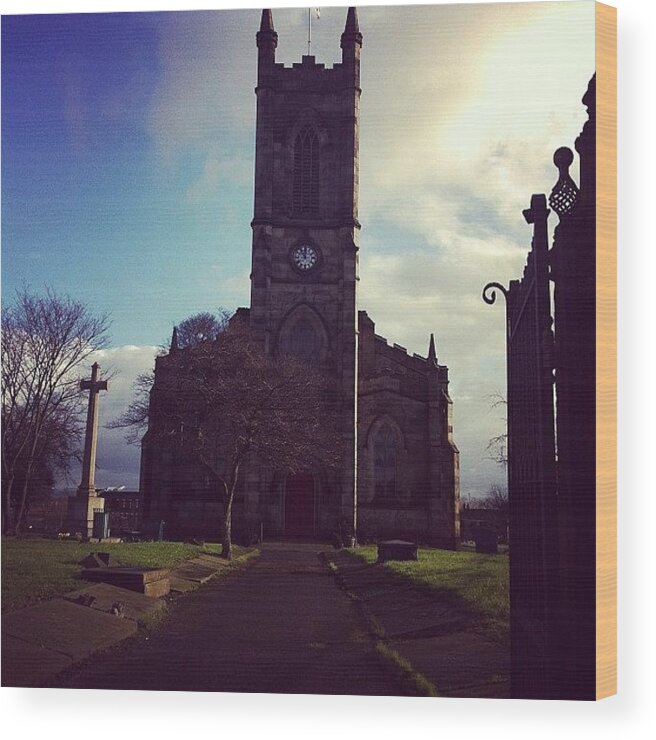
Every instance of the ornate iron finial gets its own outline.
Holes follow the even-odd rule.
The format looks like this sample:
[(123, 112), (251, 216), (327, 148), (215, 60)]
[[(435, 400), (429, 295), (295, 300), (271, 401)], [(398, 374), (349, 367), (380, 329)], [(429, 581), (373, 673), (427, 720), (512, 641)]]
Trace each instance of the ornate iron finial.
[(490, 282), (483, 289), (482, 297), (485, 303), (492, 306), (496, 301), (497, 291), (501, 292), (507, 300), (508, 290), (504, 286), (497, 282)]
[(531, 196), (530, 207), (522, 211), (525, 221), (529, 224), (533, 224), (539, 221), (547, 218), (550, 212), (546, 205), (546, 198), (544, 194), (534, 194)]
[(579, 195), (579, 190), (569, 173), (569, 168), (573, 161), (574, 156), (572, 151), (567, 147), (560, 147), (554, 154), (553, 161), (559, 171), (559, 178), (551, 192), (549, 199), (549, 205), (558, 215), (561, 220), (565, 216), (570, 215), (574, 210), (578, 201)]

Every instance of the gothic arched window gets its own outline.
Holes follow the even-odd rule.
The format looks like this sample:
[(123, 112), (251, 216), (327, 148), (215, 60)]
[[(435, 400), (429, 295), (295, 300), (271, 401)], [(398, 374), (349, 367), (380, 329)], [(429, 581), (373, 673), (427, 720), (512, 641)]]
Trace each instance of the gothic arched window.
[(395, 497), (397, 488), (397, 438), (390, 424), (384, 423), (377, 432), (374, 441), (375, 497), (379, 499), (390, 499)]
[(303, 317), (296, 321), (291, 330), (289, 335), (288, 354), (308, 363), (313, 363), (317, 361), (318, 348), (318, 339), (314, 328), (312, 324), (307, 318)]
[(319, 365), (325, 361), (329, 345), (329, 341), (324, 326), (320, 317), (312, 308), (305, 304), (299, 304), (283, 321), (280, 328), (277, 341), (277, 352), (280, 357), (293, 357), (312, 365)]
[(294, 146), (293, 206), (294, 213), (315, 215), (319, 210), (319, 149), (320, 145), (318, 137), (314, 129), (309, 125), (304, 125), (297, 134)]

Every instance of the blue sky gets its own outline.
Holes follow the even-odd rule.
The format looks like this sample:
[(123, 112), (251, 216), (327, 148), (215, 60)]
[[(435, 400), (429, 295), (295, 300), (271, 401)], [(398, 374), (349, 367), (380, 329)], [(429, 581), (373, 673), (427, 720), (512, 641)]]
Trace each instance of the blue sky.
[[(172, 24), (181, 34), (198, 21), (176, 23), (175, 13), (38, 16), (3, 19), (3, 279), (5, 295), (25, 279), (35, 287), (46, 282), (112, 314), (115, 344), (140, 344), (161, 341), (173, 323), (199, 307), (214, 308), (220, 296), (211, 295), (207, 269), (218, 269), (216, 256), (222, 244), (238, 244), (223, 275), (248, 268), (248, 229), (229, 213), (248, 213), (252, 193), (248, 180), (212, 183), (206, 192), (193, 197), (192, 189), (202, 176), (206, 152), (192, 143), (182, 151), (167, 154), (156, 134), (156, 106), (166, 82), (167, 69), (162, 46)], [(252, 129), (222, 126), (220, 113), (212, 131), (222, 147), (247, 163), (251, 160)], [(190, 269), (181, 275), (181, 264)]]
[[(2, 17), (2, 275), (4, 300), (24, 281), (36, 289), (46, 283), (112, 315), (112, 346), (98, 360), (119, 372), (102, 403), (102, 421), (119, 413), (128, 401), (133, 375), (151, 366), (155, 347), (169, 336), (172, 325), (194, 312), (248, 305), (254, 138), (257, 10), (29, 16)], [(531, 234), (520, 214), (534, 192), (549, 192), (556, 178), (550, 156), (559, 145), (571, 146), (586, 117), (580, 99), (594, 70), (594, 2), (577, 2), (358, 8), (363, 36), (360, 210), (362, 224), (360, 304), (375, 319), (377, 333), (425, 355), (430, 331), (436, 332), (439, 361), (449, 366), (455, 418), (455, 438), (461, 450), (463, 493), (481, 494), (503, 474), (485, 459), (485, 443), (504, 428), (499, 412), (489, 410), (489, 395), (505, 387), (503, 308), (483, 305), (479, 291), (488, 280), (506, 282), (520, 274)], [(98, 451), (98, 485), (137, 484), (139, 450), (127, 448), (118, 432), (103, 431)], [(306, 9), (273, 9), (279, 39), (278, 60), (290, 64), (306, 53)], [(337, 61), (346, 8), (324, 8), (313, 28), (313, 53), (327, 65)]]

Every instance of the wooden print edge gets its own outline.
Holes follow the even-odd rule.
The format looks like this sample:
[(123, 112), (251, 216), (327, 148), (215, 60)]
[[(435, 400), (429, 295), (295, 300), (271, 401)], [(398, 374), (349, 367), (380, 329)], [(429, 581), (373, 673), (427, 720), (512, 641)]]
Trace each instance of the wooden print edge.
[(617, 438), (616, 420), (617, 388), (616, 382), (617, 352), (616, 326), (617, 306), (616, 286), (617, 228), (617, 156), (616, 127), (617, 107), (616, 8), (595, 2), (596, 38), (597, 113), (596, 142), (596, 389), (596, 484), (596, 698), (601, 699), (617, 693)]

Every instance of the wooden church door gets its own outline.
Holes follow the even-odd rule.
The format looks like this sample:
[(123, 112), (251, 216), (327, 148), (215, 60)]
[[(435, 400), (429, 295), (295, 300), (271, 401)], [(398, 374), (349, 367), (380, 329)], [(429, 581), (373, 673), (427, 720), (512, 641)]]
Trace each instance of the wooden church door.
[(314, 478), (311, 473), (303, 472), (288, 475), (286, 483), (285, 504), (285, 536), (313, 536), (315, 529), (315, 501)]

